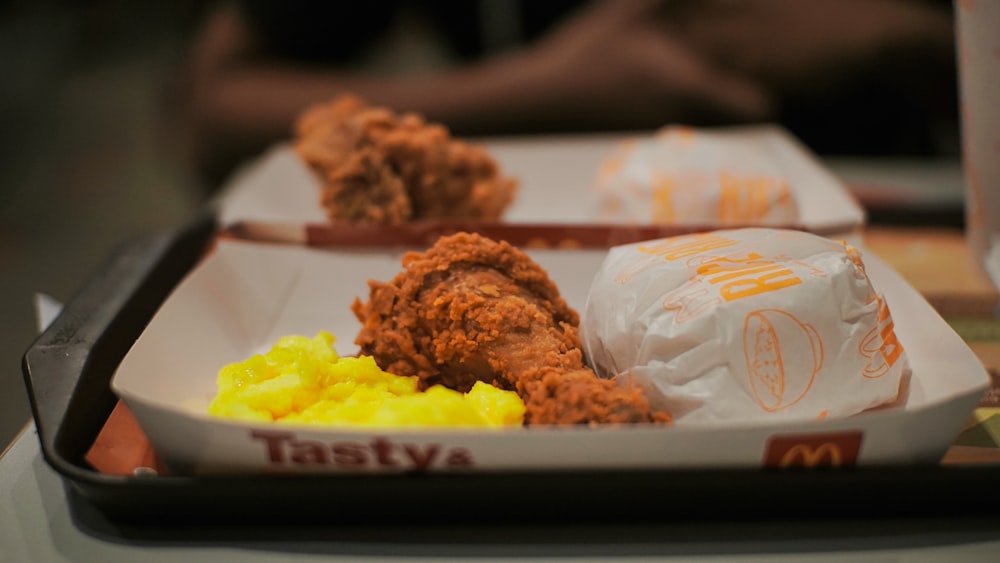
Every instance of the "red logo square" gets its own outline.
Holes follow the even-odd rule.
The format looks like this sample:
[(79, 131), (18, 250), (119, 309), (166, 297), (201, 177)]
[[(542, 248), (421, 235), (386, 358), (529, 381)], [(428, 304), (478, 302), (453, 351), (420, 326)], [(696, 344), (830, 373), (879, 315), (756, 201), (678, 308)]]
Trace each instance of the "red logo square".
[(862, 440), (863, 432), (858, 430), (825, 433), (772, 435), (768, 438), (763, 461), (765, 467), (779, 468), (800, 467), (851, 467), (856, 464)]

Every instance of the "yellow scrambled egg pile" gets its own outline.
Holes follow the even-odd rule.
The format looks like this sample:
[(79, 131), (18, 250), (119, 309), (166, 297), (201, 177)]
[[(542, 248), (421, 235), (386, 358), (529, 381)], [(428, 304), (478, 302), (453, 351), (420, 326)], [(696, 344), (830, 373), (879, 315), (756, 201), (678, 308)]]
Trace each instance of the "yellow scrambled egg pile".
[(370, 356), (340, 357), (334, 349), (335, 336), (321, 330), (314, 338), (299, 336), (284, 336), (265, 354), (257, 354), (244, 361), (225, 365), (217, 375), (218, 393), (209, 406), (209, 414), (248, 421), (272, 421), (304, 424), (382, 427), (458, 426), (497, 427), (522, 424), (525, 406), (517, 394), (480, 382), (465, 394), (440, 386), (434, 386), (422, 392), (417, 389), (417, 378), (398, 376), (381, 370)]

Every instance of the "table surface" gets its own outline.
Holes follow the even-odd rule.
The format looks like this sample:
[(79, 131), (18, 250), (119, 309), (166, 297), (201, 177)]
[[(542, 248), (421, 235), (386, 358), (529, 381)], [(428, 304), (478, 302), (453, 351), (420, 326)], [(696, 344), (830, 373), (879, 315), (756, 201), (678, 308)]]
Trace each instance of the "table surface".
[(303, 539), (300, 534), (262, 538), (256, 533), (227, 530), (175, 537), (122, 537), (101, 518), (72, 512), (60, 478), (42, 459), (33, 426), (29, 425), (0, 460), (0, 562), (139, 561), (153, 562), (208, 561), (220, 562), (297, 561), (478, 561), (515, 558), (521, 561), (800, 561), (804, 562), (932, 560), (947, 559), (951, 562), (992, 560), (1000, 550), (1000, 517), (968, 519), (942, 518), (878, 521), (864, 519), (864, 507), (860, 507), (857, 521), (780, 521), (728, 523), (649, 523), (621, 525), (552, 525), (440, 527), (425, 523), (407, 527), (354, 527), (325, 530), (319, 538)]

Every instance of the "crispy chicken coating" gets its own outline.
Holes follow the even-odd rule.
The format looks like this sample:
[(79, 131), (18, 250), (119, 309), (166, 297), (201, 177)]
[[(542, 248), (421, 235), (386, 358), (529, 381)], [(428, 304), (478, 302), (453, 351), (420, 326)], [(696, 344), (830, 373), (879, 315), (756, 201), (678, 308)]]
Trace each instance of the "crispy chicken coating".
[(453, 138), (444, 126), (427, 122), (419, 115), (412, 113), (398, 114), (386, 108), (368, 106), (356, 96), (344, 95), (330, 102), (309, 107), (299, 118), (294, 129), (294, 150), (319, 177), (323, 184), (319, 200), (330, 221), (396, 224), (418, 219), (499, 219), (512, 202), (517, 190), (517, 180), (502, 175), (497, 164), (484, 148)]
[(465, 392), (478, 380), (516, 391), (526, 403), (525, 424), (581, 424), (667, 422), (670, 415), (652, 412), (639, 388), (628, 388), (598, 377), (584, 362), (578, 332), (579, 314), (567, 305), (545, 270), (518, 248), (471, 232), (442, 237), (426, 252), (408, 252), (403, 258), (403, 270), (388, 282), (369, 280), (369, 301), (355, 300), (351, 308), (363, 325), (355, 340), (364, 355), (371, 355), (384, 370), (401, 375), (418, 375), (423, 389), (438, 383)]

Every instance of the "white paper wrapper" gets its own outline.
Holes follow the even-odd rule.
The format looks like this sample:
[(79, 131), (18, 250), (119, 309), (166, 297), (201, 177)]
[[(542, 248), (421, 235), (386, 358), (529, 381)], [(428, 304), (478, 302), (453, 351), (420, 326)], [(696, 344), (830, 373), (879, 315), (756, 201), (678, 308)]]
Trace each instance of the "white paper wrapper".
[(614, 247), (593, 279), (582, 316), (581, 335), (587, 357), (603, 377), (625, 376), (645, 388), (654, 405), (669, 409), (679, 425), (776, 420), (811, 420), (849, 416), (895, 399), (908, 368), (905, 352), (896, 338), (888, 307), (869, 281), (858, 250), (846, 243), (795, 230), (752, 228), (708, 232)]
[(599, 220), (632, 223), (674, 224), (733, 226), (792, 226), (800, 221), (796, 198), (782, 167), (766, 150), (723, 134), (716, 134), (708, 130), (670, 125), (649, 138), (624, 141), (602, 160), (595, 185)]

